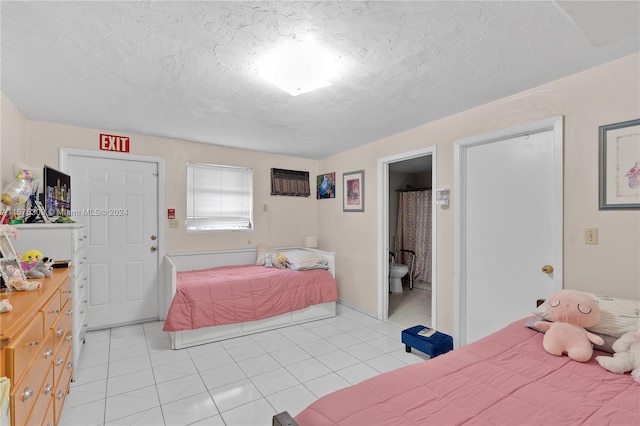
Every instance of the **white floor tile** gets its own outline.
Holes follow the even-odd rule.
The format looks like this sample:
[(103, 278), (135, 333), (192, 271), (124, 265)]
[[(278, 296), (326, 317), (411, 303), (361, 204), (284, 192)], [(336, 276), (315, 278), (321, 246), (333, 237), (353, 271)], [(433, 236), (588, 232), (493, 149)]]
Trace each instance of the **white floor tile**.
[(99, 380), (103, 380), (107, 378), (109, 366), (108, 364), (102, 364), (96, 366), (84, 368), (80, 368), (74, 371), (75, 379), (71, 384), (72, 387), (88, 383)]
[(270, 425), (273, 414), (287, 410), (293, 417), (322, 395), (372, 377), (380, 373), (427, 360), (428, 356), (417, 351), (405, 353), (400, 334), (403, 329), (418, 324), (430, 325), (430, 301), (423, 291), (404, 291), (402, 298), (390, 305), (390, 320), (383, 322), (339, 304), (336, 317), (179, 350), (171, 350), (167, 333), (162, 332), (163, 321), (159, 321), (87, 333), (78, 368), (63, 410), (60, 426), (91, 425), (139, 425), (170, 426), (187, 424), (212, 426), (249, 425)]
[(113, 396), (149, 386), (155, 385), (154, 374), (151, 368), (137, 371), (128, 374), (110, 378), (107, 385), (107, 397)]
[(284, 368), (280, 368), (272, 371), (255, 376), (251, 378), (252, 383), (256, 386), (263, 396), (268, 396), (286, 389), (300, 384), (300, 382)]
[(372, 367), (365, 363), (360, 363), (338, 371), (336, 373), (346, 380), (352, 385), (380, 374), (380, 372), (376, 370)]
[(263, 398), (252, 402), (251, 402), (231, 410), (221, 413), (226, 426), (271, 426), (273, 415), (277, 414), (271, 405)]
[(312, 357), (309, 353), (297, 346), (277, 351), (271, 353), (271, 356), (278, 362), (284, 366), (290, 365)]
[(158, 394), (161, 404), (165, 404), (191, 396), (206, 392), (207, 390), (203, 381), (199, 374), (193, 374), (181, 378), (157, 384), (157, 388)]
[(276, 369), (281, 368), (281, 364), (274, 358), (273, 354), (266, 354), (253, 358), (252, 358), (238, 362), (237, 364), (247, 377), (250, 377), (268, 372)]
[(341, 350), (317, 356), (316, 359), (321, 362), (332, 370), (335, 371), (360, 363), (358, 359)]
[(143, 355), (113, 362), (108, 365), (108, 377), (114, 377), (145, 369), (150, 369), (152, 366), (151, 361), (148, 355)]
[(385, 355), (366, 361), (366, 365), (367, 364), (382, 373), (394, 370), (408, 365), (404, 362), (386, 353)]
[(350, 383), (336, 373), (333, 373), (320, 377), (305, 383), (305, 386), (314, 394), (319, 398), (330, 393), (335, 391), (346, 387), (350, 385)]
[(207, 389), (213, 389), (243, 380), (247, 379), (247, 375), (243, 371), (237, 364), (231, 364), (207, 370), (199, 374), (200, 375)]
[(304, 385), (300, 384), (301, 385), (294, 386), (266, 397), (267, 400), (277, 413), (287, 411), (291, 416), (295, 416), (301, 412), (305, 408), (318, 398), (310, 391)]
[(223, 413), (223, 417), (226, 423), (226, 417), (224, 416), (224, 412), (256, 400), (262, 398), (262, 396), (258, 390), (248, 378), (237, 382), (210, 390), (209, 392), (214, 400), (219, 411)]
[(59, 422), (60, 426), (76, 426), (99, 425), (103, 425), (105, 418), (105, 408), (106, 400), (103, 398), (99, 400), (85, 403), (75, 406), (68, 405), (70, 393), (66, 399), (63, 411)]
[[(106, 423), (107, 426), (154, 426), (165, 425), (163, 414), (160, 407), (153, 407), (155, 408), (140, 412)], [(170, 423), (166, 423), (166, 425), (170, 425)]]
[(158, 397), (158, 392), (155, 386), (148, 387), (117, 395), (106, 399), (105, 420), (109, 422), (126, 417), (158, 407), (160, 404)]
[(331, 370), (319, 361), (314, 358), (312, 358), (287, 366), (286, 369), (301, 382), (304, 383), (324, 375), (331, 373)]
[(198, 372), (193, 362), (190, 358), (178, 362), (165, 364), (154, 366), (153, 371), (156, 383), (161, 383), (182, 377), (198, 373)]
[(76, 385), (71, 388), (70, 391), (65, 400), (64, 407), (74, 407), (100, 400), (104, 400), (106, 397), (107, 380), (105, 379), (80, 385)]
[(164, 422), (168, 425), (188, 425), (218, 415), (218, 411), (213, 400), (208, 392), (204, 392), (199, 394), (175, 401), (164, 404), (161, 407), (162, 413), (164, 417)]
[(231, 356), (225, 350), (221, 350), (221, 351), (200, 355), (196, 357), (192, 357), (192, 360), (196, 367), (199, 372), (205, 371), (209, 369), (216, 368), (223, 365), (234, 364), (235, 362)]

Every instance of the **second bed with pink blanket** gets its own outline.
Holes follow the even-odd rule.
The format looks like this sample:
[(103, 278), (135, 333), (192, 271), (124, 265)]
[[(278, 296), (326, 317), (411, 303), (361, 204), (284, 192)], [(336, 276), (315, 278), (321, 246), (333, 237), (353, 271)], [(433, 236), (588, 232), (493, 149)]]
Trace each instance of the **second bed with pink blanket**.
[(268, 268), (258, 265), (232, 265), (201, 270), (178, 272), (177, 277), (177, 290), (169, 309), (164, 326), (164, 331), (192, 330), (197, 328), (259, 320), (298, 310), (314, 305), (337, 300), (337, 289), (335, 279), (327, 270), (321, 269), (298, 271), (287, 268)]
[[(584, 363), (574, 361), (566, 356), (558, 357), (548, 354), (542, 347), (543, 334), (525, 327), (526, 320), (522, 320), (476, 342), (430, 360), (383, 374), (322, 397), (294, 418), (299, 426), (346, 425), (626, 425), (640, 425), (640, 385), (628, 374), (614, 374), (604, 369), (593, 359)], [(610, 355), (596, 350), (595, 355)]]

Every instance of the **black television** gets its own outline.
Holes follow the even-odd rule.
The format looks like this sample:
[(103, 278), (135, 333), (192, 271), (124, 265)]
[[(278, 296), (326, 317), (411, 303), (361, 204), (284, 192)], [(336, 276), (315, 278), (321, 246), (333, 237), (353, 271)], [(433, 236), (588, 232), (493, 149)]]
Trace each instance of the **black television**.
[(69, 217), (71, 212), (71, 176), (49, 166), (45, 165), (43, 169), (43, 204), (48, 217)]

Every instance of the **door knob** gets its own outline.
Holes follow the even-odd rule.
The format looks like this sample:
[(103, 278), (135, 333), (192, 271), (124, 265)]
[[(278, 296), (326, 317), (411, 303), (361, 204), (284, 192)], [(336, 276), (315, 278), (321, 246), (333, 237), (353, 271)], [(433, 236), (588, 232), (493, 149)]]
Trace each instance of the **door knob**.
[(155, 246), (151, 246), (151, 252), (155, 252), (157, 251), (157, 247)]
[(153, 235), (149, 238), (152, 238), (150, 239), (154, 241), (158, 238), (157, 237), (156, 235)]
[(546, 274), (550, 274), (553, 273), (554, 269), (551, 265), (546, 265), (542, 267), (542, 272)]

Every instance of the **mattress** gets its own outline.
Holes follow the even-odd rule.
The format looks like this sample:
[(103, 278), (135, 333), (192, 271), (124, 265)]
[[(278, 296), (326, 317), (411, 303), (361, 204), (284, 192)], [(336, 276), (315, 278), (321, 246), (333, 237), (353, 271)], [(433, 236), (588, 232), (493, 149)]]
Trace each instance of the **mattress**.
[(386, 373), (322, 397), (294, 418), (300, 426), (341, 425), (549, 425), (640, 425), (640, 383), (636, 383), (629, 374), (621, 375), (606, 371), (593, 359), (598, 355), (612, 356), (596, 350), (590, 362), (582, 363), (548, 354), (542, 347), (543, 334), (525, 327), (526, 319), (522, 319), (481, 340), (433, 359)]
[(258, 265), (233, 265), (193, 271), (178, 272), (176, 278), (177, 288), (164, 323), (163, 331), (174, 331), (191, 330), (205, 327), (259, 320), (305, 308), (314, 305), (337, 300), (337, 287), (335, 279), (327, 270), (321, 269), (298, 271), (286, 268), (268, 268)]

